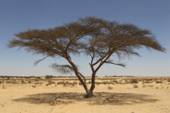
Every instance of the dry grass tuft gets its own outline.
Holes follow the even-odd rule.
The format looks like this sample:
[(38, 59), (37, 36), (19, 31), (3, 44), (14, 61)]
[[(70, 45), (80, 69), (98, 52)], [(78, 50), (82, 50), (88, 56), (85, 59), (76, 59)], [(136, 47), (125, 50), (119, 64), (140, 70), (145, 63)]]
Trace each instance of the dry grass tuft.
[(107, 89), (112, 90), (113, 88), (114, 87), (108, 86)]
[(133, 85), (133, 88), (138, 88), (138, 85), (134, 84), (136, 85)]

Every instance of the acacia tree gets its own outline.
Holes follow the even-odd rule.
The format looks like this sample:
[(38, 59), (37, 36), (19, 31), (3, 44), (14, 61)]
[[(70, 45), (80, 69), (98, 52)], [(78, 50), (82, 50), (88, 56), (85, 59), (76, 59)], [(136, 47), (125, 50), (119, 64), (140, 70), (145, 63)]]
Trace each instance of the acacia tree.
[[(115, 63), (113, 60), (113, 55), (117, 55), (118, 57), (135, 55), (139, 56), (139, 53), (135, 51), (141, 47), (145, 47), (164, 52), (162, 51), (166, 50), (158, 43), (150, 32), (150, 31), (143, 29), (131, 24), (122, 24), (94, 17), (86, 17), (74, 22), (61, 26), (49, 29), (43, 30), (39, 29), (22, 32), (17, 34), (15, 38), (10, 41), (9, 46), (12, 47), (23, 47), (30, 52), (36, 53), (37, 54), (41, 54), (45, 56), (44, 58), (35, 63), (37, 63), (43, 60), (48, 57), (60, 57), (64, 58), (67, 62), (67, 64), (63, 64), (61, 65), (57, 64), (53, 64), (53, 66), (61, 71), (66, 72), (70, 72), (70, 71), (74, 72), (78, 79), (82, 85), (86, 92), (85, 97), (89, 97), (93, 96), (93, 92), (95, 88), (95, 78), (98, 71), (104, 64), (111, 64), (125, 67), (125, 65), (120, 63)], [(72, 60), (72, 56), (76, 55), (78, 54), (82, 54), (86, 55), (90, 57), (89, 65), (91, 69), (91, 83), (89, 87), (86, 82), (86, 77), (80, 72), (76, 62)]]

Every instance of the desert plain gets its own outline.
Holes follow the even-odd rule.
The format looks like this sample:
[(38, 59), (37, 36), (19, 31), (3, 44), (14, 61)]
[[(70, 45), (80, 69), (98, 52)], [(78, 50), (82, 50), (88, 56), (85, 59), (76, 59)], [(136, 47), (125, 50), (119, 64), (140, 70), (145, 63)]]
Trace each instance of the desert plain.
[[(94, 97), (90, 98), (84, 98), (84, 92), (83, 88), (79, 82), (75, 77), (61, 77), (63, 76), (57, 77), (51, 76), (33, 77), (1, 76), (0, 79), (0, 113), (170, 113), (170, 77), (139, 77), (127, 76), (125, 77), (119, 76), (97, 77), (96, 82), (96, 86), (95, 90)], [(91, 84), (90, 83), (90, 79), (87, 79), (87, 83)]]

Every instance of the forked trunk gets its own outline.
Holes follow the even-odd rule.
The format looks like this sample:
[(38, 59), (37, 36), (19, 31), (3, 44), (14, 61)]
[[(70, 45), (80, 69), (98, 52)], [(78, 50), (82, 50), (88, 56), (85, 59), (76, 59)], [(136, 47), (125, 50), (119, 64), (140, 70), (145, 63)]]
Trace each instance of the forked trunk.
[(72, 67), (73, 70), (78, 79), (83, 86), (84, 89), (86, 93), (86, 95), (89, 95), (89, 91), (86, 83), (85, 78), (82, 77), (84, 77), (79, 71), (77, 67), (72, 61), (70, 56), (66, 56), (67, 61), (69, 62)]
[(88, 90), (88, 92), (86, 92), (85, 97), (85, 98), (89, 98), (93, 96), (94, 96), (93, 93), (93, 91), (92, 90)]
[(78, 79), (83, 86), (83, 87), (85, 91), (86, 92), (85, 97), (88, 98), (93, 96), (93, 91), (95, 87), (95, 76), (96, 72), (93, 72), (91, 80), (91, 86), (89, 90), (88, 87), (86, 83), (86, 79), (84, 77), (79, 71), (76, 65), (72, 62), (71, 57), (67, 56), (66, 57), (67, 61), (69, 62), (72, 67), (73, 70)]
[(94, 93), (95, 85), (95, 74), (93, 74), (91, 80), (91, 86), (89, 90), (88, 89), (88, 93), (87, 91), (85, 97), (88, 98), (92, 97), (93, 95), (94, 97), (93, 91)]
[(90, 90), (89, 88), (88, 90), (87, 84), (82, 81), (80, 81), (82, 84), (85, 91), (85, 96), (83, 97), (87, 98), (91, 98), (90, 97), (94, 96), (93, 93), (95, 87), (93, 86), (96, 84), (91, 84)]

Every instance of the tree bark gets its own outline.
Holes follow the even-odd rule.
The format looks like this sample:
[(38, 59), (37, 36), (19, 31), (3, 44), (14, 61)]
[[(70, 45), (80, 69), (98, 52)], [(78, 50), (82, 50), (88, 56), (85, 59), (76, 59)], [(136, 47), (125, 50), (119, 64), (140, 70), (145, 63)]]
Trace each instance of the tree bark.
[(69, 56), (66, 57), (66, 58), (69, 63), (72, 67), (75, 74), (80, 82), (83, 86), (84, 89), (86, 93), (85, 98), (87, 94), (88, 95), (89, 95), (89, 91), (84, 77), (79, 71), (76, 65), (74, 64)]
[(90, 89), (89, 87), (87, 94), (86, 92), (85, 98), (89, 98), (94, 96), (94, 92), (93, 94), (95, 87), (95, 76), (96, 75), (92, 76), (91, 80), (91, 84)]
[(91, 88), (90, 86), (88, 97), (92, 97), (93, 96), (93, 92), (95, 88), (95, 73), (92, 74), (91, 83)]

